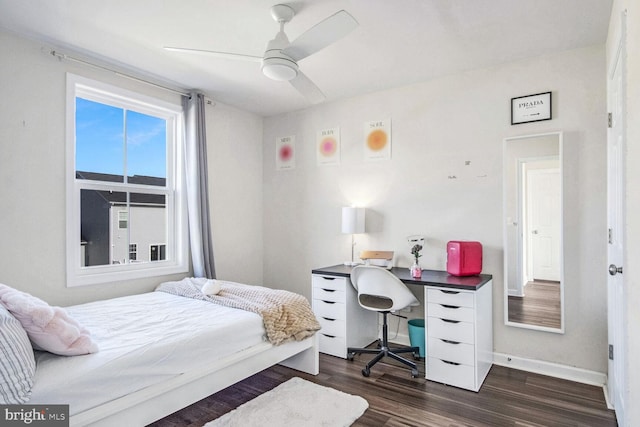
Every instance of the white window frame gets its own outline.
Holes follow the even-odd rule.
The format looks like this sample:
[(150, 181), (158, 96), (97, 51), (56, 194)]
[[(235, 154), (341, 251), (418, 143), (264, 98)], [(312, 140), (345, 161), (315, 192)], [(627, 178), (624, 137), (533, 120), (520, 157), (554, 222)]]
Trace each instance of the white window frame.
[[(164, 101), (80, 76), (67, 73), (66, 126), (66, 188), (67, 224), (66, 228), (67, 274), (67, 287), (83, 286), (189, 272), (188, 249), (188, 230), (186, 210), (185, 174), (183, 169), (184, 149), (184, 123), (182, 106)], [(157, 187), (142, 185), (76, 179), (76, 143), (75, 139), (76, 97), (80, 97), (94, 101), (162, 118), (167, 121), (167, 168), (166, 187)], [(80, 230), (81, 215), (80, 206), (80, 191), (85, 189), (139, 192), (165, 195), (167, 206), (167, 227), (166, 260), (146, 263), (136, 262), (118, 265), (113, 264), (83, 267), (79, 261), (81, 257)]]

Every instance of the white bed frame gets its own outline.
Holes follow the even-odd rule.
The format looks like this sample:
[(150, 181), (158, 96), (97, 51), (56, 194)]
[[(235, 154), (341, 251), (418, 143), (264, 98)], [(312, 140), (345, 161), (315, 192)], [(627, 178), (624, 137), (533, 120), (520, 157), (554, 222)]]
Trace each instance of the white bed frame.
[(186, 361), (200, 366), (167, 381), (151, 386), (110, 402), (74, 415), (70, 417), (70, 426), (144, 426), (202, 399), (278, 363), (316, 376), (319, 371), (318, 339), (316, 335), (299, 342), (294, 341), (277, 346), (265, 342), (211, 363), (198, 360)]

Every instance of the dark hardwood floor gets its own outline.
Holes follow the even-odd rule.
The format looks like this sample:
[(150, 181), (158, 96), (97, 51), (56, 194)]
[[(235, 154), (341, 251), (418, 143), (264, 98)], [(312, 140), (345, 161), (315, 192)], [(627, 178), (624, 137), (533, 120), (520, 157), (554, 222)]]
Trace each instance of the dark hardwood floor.
[(435, 426), (518, 426), (584, 426), (595, 427), (616, 426), (615, 413), (606, 407), (602, 388), (554, 378), (498, 366), (493, 366), (480, 391), (476, 393), (424, 380), (424, 362), (419, 362), (421, 378), (412, 379), (408, 369), (389, 363), (379, 363), (372, 368), (370, 378), (361, 376), (361, 367), (368, 356), (357, 356), (353, 362), (320, 354), (320, 375), (313, 376), (280, 366), (274, 366), (154, 423), (152, 427), (199, 427), (295, 376), (326, 386), (364, 397), (369, 403), (369, 408), (354, 425), (362, 427)]
[(514, 322), (553, 328), (561, 328), (561, 305), (560, 282), (537, 281), (533, 281), (526, 284), (524, 297), (520, 297), (508, 296), (509, 321)]

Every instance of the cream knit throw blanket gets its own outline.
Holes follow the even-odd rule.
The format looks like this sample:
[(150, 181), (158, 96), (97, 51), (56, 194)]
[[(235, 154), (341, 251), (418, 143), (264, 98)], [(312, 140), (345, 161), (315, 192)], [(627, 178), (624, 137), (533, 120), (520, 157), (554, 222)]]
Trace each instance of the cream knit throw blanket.
[(166, 282), (159, 285), (155, 290), (176, 295), (207, 301), (228, 307), (240, 309), (256, 313), (262, 317), (269, 341), (275, 345), (292, 340), (299, 341), (311, 336), (321, 328), (315, 316), (307, 299), (301, 295), (283, 290), (276, 290), (264, 287), (248, 285), (224, 281), (217, 281), (220, 285), (220, 292), (216, 295), (205, 295), (202, 291), (202, 286), (209, 280), (205, 279), (186, 278), (176, 282)]

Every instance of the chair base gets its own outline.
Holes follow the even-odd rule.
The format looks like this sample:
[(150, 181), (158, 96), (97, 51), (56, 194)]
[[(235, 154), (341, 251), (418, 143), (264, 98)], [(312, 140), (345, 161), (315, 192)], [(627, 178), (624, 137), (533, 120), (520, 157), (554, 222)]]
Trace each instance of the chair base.
[(379, 341), (379, 349), (363, 348), (357, 348), (347, 347), (347, 359), (353, 361), (355, 354), (377, 354), (371, 361), (370, 360), (362, 370), (362, 376), (369, 377), (371, 368), (377, 363), (385, 357), (389, 357), (411, 368), (411, 374), (413, 378), (417, 378), (419, 374), (417, 367), (415, 363), (398, 355), (398, 353), (413, 353), (414, 359), (419, 360), (420, 358), (420, 347), (408, 347), (396, 348), (389, 347), (387, 332), (387, 316), (388, 312), (382, 312), (383, 316), (383, 337), (381, 341)]

